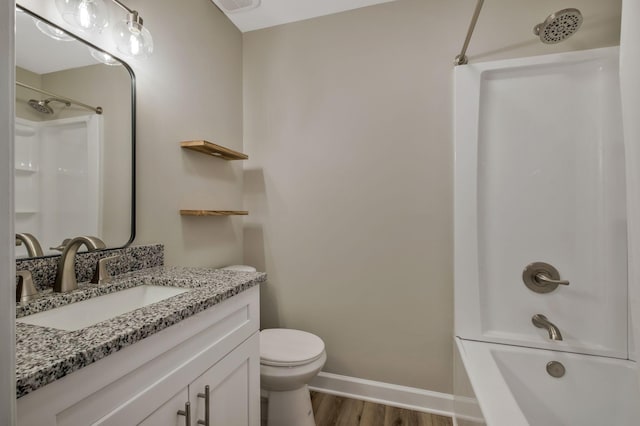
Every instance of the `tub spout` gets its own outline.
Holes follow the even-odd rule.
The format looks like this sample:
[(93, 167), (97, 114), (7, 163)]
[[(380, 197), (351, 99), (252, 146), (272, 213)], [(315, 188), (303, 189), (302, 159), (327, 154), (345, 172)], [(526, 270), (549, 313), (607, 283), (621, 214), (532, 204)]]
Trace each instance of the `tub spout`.
[(560, 331), (557, 326), (556, 326), (547, 319), (547, 317), (541, 314), (535, 314), (532, 318), (532, 322), (535, 326), (539, 328), (543, 328), (547, 330), (549, 334), (549, 339), (557, 341), (562, 341), (563, 339)]

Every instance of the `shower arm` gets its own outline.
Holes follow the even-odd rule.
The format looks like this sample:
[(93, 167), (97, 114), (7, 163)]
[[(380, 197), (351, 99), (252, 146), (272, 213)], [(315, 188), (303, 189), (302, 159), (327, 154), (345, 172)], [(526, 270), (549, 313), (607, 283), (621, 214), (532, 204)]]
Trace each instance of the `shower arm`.
[(466, 52), (469, 44), (483, 5), (484, 0), (478, 0), (474, 13), (469, 26), (465, 40), (463, 46), (459, 55), (455, 57), (454, 66), (463, 65), (468, 63), (468, 59), (466, 55)]
[(78, 101), (55, 94), (42, 89), (37, 88), (18, 81), (14, 82), (18, 86), (41, 93), (48, 96), (56, 98), (58, 100), (66, 102), (77, 105), (92, 111), (99, 115), (103, 113), (102, 107), (98, 106), (99, 107), (94, 107)]

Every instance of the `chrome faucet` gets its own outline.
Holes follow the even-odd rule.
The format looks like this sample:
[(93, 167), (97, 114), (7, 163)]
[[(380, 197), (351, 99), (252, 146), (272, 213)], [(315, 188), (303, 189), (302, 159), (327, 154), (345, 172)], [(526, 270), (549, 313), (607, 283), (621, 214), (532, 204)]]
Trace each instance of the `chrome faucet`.
[(71, 239), (65, 246), (59, 260), (55, 283), (53, 288), (54, 292), (68, 292), (77, 289), (78, 286), (75, 271), (75, 259), (78, 249), (84, 244), (90, 252), (106, 248), (104, 242), (96, 237), (86, 236), (82, 236)]
[(536, 327), (545, 329), (548, 331), (550, 339), (556, 341), (562, 341), (563, 339), (560, 331), (557, 326), (556, 326), (547, 319), (547, 317), (541, 314), (535, 314), (532, 318), (532, 322)]
[(26, 249), (29, 257), (39, 257), (44, 255), (41, 246), (35, 236), (31, 234), (27, 233), (17, 233), (15, 236), (15, 245), (18, 246), (22, 245), (24, 243)]

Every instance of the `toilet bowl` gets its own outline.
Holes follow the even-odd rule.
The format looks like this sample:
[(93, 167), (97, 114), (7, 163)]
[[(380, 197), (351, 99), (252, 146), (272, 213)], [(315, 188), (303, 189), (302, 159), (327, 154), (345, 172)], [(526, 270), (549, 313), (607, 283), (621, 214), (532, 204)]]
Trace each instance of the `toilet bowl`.
[(260, 332), (260, 364), (261, 388), (268, 398), (267, 419), (267, 426), (315, 426), (315, 422), (310, 399), (308, 384), (318, 373), (326, 362), (325, 344), (319, 337), (304, 331), (288, 329), (265, 329)]

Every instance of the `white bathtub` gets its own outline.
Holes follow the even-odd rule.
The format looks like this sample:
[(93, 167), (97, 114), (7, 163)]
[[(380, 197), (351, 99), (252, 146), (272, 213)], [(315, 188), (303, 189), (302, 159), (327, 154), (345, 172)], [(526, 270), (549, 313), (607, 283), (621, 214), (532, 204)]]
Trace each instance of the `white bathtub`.
[[(602, 357), (473, 341), (455, 338), (466, 371), (488, 426), (635, 426), (640, 425), (640, 388), (635, 363), (631, 361)], [(565, 366), (566, 374), (560, 378), (551, 377), (545, 369), (549, 361), (559, 361)]]

